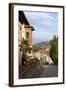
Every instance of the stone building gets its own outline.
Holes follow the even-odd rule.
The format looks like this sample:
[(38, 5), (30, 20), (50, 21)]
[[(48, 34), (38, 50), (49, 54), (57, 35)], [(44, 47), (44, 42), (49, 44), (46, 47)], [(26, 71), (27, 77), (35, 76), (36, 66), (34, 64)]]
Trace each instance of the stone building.
[(46, 47), (46, 48), (39, 49), (38, 51), (34, 52), (33, 51), (33, 56), (37, 58), (39, 61), (40, 59), (40, 63), (43, 64), (53, 64), (53, 62), (50, 56), (50, 48)]
[(22, 51), (20, 50), (20, 46), (23, 40), (24, 38), (24, 40), (28, 40), (29, 47), (30, 49), (27, 54), (30, 56), (28, 57), (32, 57), (32, 31), (34, 30), (33, 26), (30, 25), (23, 11), (19, 11), (19, 23), (18, 27), (19, 25), (18, 32), (18, 42), (19, 46), (18, 44), (19, 48), (19, 59), (21, 64), (22, 58)]
[(53, 64), (53, 62), (50, 56), (50, 48), (47, 48), (47, 47), (43, 49), (42, 52), (42, 62), (44, 63)]

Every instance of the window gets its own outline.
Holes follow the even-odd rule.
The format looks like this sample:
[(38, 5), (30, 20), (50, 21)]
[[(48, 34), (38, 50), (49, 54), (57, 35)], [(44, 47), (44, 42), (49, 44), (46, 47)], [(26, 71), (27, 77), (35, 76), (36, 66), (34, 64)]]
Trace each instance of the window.
[(29, 54), (31, 54), (31, 50), (30, 49)]
[(26, 39), (30, 38), (29, 37), (29, 32), (26, 32)]
[(31, 54), (32, 48), (29, 49), (29, 54)]

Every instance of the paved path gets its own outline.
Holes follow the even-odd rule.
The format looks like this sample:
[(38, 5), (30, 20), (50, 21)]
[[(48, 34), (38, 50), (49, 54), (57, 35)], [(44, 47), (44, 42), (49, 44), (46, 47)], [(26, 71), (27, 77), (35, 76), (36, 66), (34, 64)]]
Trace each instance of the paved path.
[(38, 71), (34, 73), (33, 77), (35, 78), (40, 77), (40, 78), (45, 77), (54, 77), (58, 76), (58, 66), (56, 65), (43, 65), (42, 69), (38, 70), (36, 70)]
[(26, 73), (26, 75), (23, 75), (22, 79), (23, 78), (40, 78), (44, 77), (42, 78), (47, 77), (54, 77), (58, 76), (58, 66), (56, 65), (43, 65), (42, 68), (41, 66), (39, 70), (38, 68), (35, 72), (35, 70), (33, 71), (31, 70)]

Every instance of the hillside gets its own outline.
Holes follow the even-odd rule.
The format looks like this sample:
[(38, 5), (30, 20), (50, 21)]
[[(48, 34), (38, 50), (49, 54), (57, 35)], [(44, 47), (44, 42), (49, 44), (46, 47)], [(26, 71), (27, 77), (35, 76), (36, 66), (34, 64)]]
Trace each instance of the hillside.
[(33, 47), (32, 45), (33, 49), (35, 49), (39, 50), (41, 48), (50, 47), (50, 41), (44, 41), (46, 42), (41, 42), (33, 45)]

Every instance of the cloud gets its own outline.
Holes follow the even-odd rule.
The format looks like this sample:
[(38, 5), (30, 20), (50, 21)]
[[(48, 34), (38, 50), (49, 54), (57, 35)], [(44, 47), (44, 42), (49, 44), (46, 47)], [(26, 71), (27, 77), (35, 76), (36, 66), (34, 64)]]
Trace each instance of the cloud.
[(35, 25), (36, 23), (38, 26), (40, 20), (42, 25), (44, 23), (45, 25), (47, 21), (47, 24), (51, 24), (51, 22), (56, 22), (54, 21), (58, 18), (56, 18), (57, 13), (53, 13), (49, 12), (51, 13), (43, 12), (24, 12), (26, 16), (28, 19), (28, 20), (30, 23)]
[(32, 11), (28, 12), (25, 11), (24, 14), (25, 12), (26, 17), (30, 24), (30, 25), (34, 27), (35, 31), (33, 31), (33, 43), (37, 43), (37, 42), (49, 40), (54, 36), (52, 35), (58, 35), (58, 13), (56, 12), (30, 12)]

